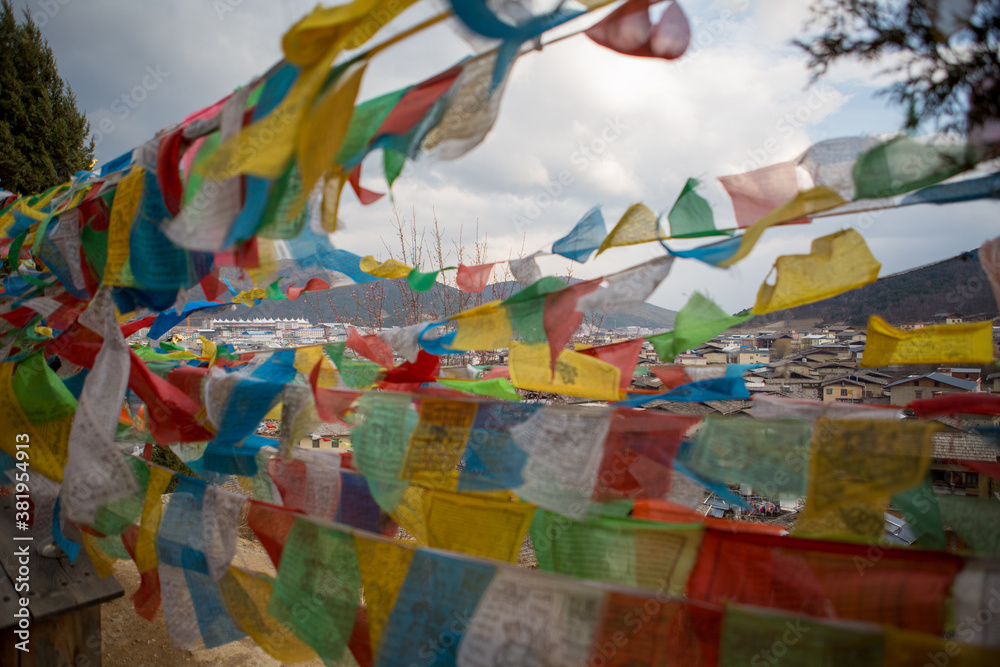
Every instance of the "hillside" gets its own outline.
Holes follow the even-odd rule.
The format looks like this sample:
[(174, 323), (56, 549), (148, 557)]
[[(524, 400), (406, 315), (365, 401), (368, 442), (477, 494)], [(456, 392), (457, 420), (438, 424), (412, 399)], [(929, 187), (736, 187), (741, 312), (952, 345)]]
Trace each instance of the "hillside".
[[(378, 301), (381, 301), (382, 326), (398, 326), (406, 323), (406, 313), (413, 308), (413, 298), (419, 299), (419, 310), (427, 314), (426, 319), (442, 316), (447, 312), (456, 312), (470, 308), (478, 304), (506, 298), (520, 290), (520, 285), (514, 281), (501, 282), (488, 285), (481, 295), (468, 294), (449, 286), (438, 283), (429, 291), (418, 295), (411, 291), (403, 278), (337, 288), (304, 294), (296, 301), (263, 301), (252, 309), (241, 305), (218, 317), (227, 318), (302, 318), (314, 323), (344, 321), (363, 326), (370, 322)], [(672, 327), (676, 312), (650, 304), (645, 302), (631, 313), (616, 313), (605, 317), (602, 328), (607, 329), (637, 326), (666, 331)], [(282, 269), (278, 274), (288, 276), (289, 280), (282, 280), (282, 288), (294, 281), (304, 284), (309, 276), (295, 276), (297, 267), (288, 267), (288, 271)], [(238, 270), (225, 270), (224, 274), (237, 289), (249, 287), (249, 281), (238, 279)]]
[(817, 324), (845, 323), (854, 326), (864, 326), (873, 313), (894, 324), (932, 321), (935, 314), (945, 312), (957, 313), (967, 319), (982, 320), (995, 318), (998, 314), (997, 305), (987, 278), (979, 262), (977, 251), (973, 250), (943, 261), (881, 278), (874, 283), (820, 302), (775, 312), (749, 320), (747, 327), (761, 327), (781, 321), (802, 320), (816, 320)]

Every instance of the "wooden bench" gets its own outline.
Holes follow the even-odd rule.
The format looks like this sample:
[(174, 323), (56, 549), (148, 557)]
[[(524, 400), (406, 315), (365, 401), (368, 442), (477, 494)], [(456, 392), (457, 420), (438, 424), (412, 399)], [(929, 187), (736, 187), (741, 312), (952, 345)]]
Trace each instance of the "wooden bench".
[[(35, 541), (14, 541), (14, 536), (26, 534), (14, 528), (14, 496), (0, 497), (0, 640), (0, 667), (62, 667), (68, 665), (75, 667), (98, 667), (101, 663), (101, 621), (100, 604), (123, 596), (123, 590), (114, 577), (99, 578), (85, 549), (81, 548), (75, 563), (71, 563), (67, 557), (47, 558), (37, 552)], [(31, 618), (29, 652), (17, 650), (17, 620), (14, 615), (20, 607), (18, 600), (21, 596), (28, 598)], [(30, 545), (30, 589), (26, 592), (16, 592), (15, 585), (19, 565), (15, 550), (22, 545)]]

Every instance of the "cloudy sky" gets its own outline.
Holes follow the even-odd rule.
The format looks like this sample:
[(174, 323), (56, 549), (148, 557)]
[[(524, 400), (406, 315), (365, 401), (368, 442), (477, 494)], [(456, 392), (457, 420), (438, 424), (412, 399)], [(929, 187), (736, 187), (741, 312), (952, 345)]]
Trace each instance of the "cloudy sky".
[[(871, 68), (847, 64), (811, 86), (803, 57), (788, 42), (802, 33), (808, 3), (801, 0), (681, 0), (695, 35), (685, 58), (672, 62), (630, 58), (604, 49), (580, 35), (523, 56), (516, 63), (495, 129), (478, 148), (455, 162), (418, 162), (408, 166), (388, 197), (366, 208), (358, 205), (352, 192), (345, 191), (340, 212), (346, 227), (333, 236), (333, 244), (360, 254), (387, 255), (382, 242), (392, 243), (394, 206), (419, 226), (430, 225), (435, 216), (449, 238), (470, 240), (476, 227), (487, 236), (491, 261), (546, 248), (592, 207), (601, 204), (609, 230), (627, 206), (640, 200), (657, 212), (667, 212), (689, 176), (702, 179), (719, 227), (735, 227), (731, 206), (716, 177), (794, 158), (812, 143), (827, 138), (897, 131), (903, 115), (873, 94), (885, 81)], [(53, 47), (61, 74), (74, 89), (80, 105), (97, 131), (97, 157), (102, 164), (154, 135), (156, 131), (215, 101), (266, 70), (280, 58), (280, 35), (313, 6), (307, 0), (26, 0), (21, 0)], [(861, 230), (886, 274), (953, 256), (996, 235), (997, 203), (978, 203), (887, 211)], [(859, 222), (850, 215), (769, 232), (750, 257), (727, 271), (680, 259), (651, 302), (678, 310), (696, 289), (733, 311), (749, 306), (778, 255), (808, 252), (810, 240)], [(360, 98), (364, 99), (413, 83), (444, 69), (471, 52), (472, 46), (443, 24), (382, 53), (368, 70)], [(616, 249), (572, 270), (577, 278), (601, 275), (663, 253), (656, 245)], [(424, 0), (401, 17), (400, 24), (411, 24), (444, 8), (437, 0)], [(364, 185), (383, 192), (379, 154), (366, 161)], [(541, 262), (546, 273), (565, 273), (569, 260), (554, 258)], [(586, 16), (566, 26), (564, 34), (596, 21)]]

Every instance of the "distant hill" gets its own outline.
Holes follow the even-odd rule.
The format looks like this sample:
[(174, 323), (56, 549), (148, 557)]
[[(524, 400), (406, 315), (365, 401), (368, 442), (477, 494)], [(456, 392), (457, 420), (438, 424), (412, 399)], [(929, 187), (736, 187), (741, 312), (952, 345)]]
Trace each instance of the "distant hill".
[[(368, 312), (381, 299), (382, 325), (388, 327), (401, 325), (406, 322), (405, 314), (415, 298), (419, 300), (420, 311), (427, 314), (427, 319), (470, 308), (477, 304), (504, 299), (521, 289), (516, 281), (499, 282), (487, 286), (481, 296), (465, 293), (455, 288), (438, 283), (428, 292), (417, 295), (407, 286), (404, 278), (343, 287), (303, 294), (298, 300), (264, 301), (251, 309), (239, 304), (232, 310), (214, 317), (227, 319), (240, 318), (301, 318), (314, 322), (331, 322), (344, 321), (363, 326), (369, 321)], [(607, 314), (602, 324), (603, 330), (633, 326), (662, 330), (672, 328), (676, 312), (644, 302), (631, 313)], [(278, 275), (289, 276), (281, 282), (282, 288), (295, 281), (302, 285), (309, 279), (309, 272), (290, 264), (279, 268)], [(239, 278), (239, 270), (226, 268), (223, 273), (238, 290), (250, 286), (249, 280)]]
[(752, 319), (744, 326), (751, 327), (762, 327), (779, 321), (814, 320), (819, 324), (843, 323), (853, 326), (864, 326), (873, 313), (894, 324), (932, 321), (936, 313), (956, 313), (967, 319), (981, 320), (992, 319), (998, 315), (997, 305), (987, 278), (979, 262), (977, 249), (943, 261), (881, 278), (874, 283), (820, 302), (775, 312)]

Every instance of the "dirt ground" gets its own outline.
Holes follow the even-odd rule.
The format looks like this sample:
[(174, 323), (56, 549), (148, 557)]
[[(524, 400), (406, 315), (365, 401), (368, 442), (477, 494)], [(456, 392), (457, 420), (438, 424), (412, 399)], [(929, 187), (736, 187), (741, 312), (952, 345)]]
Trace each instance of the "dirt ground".
[[(139, 587), (140, 577), (133, 561), (116, 561), (114, 575), (124, 589), (125, 596), (102, 606), (102, 662), (105, 667), (153, 667), (181, 665), (210, 665), (222, 667), (274, 667), (284, 664), (271, 657), (248, 638), (212, 649), (186, 650), (174, 645), (166, 630), (162, 609), (157, 614), (153, 622), (148, 622), (137, 614), (132, 605), (131, 596)], [(265, 551), (257, 543), (241, 539), (233, 565), (274, 575), (273, 567)], [(310, 667), (323, 665), (318, 658), (308, 662), (293, 664)]]

